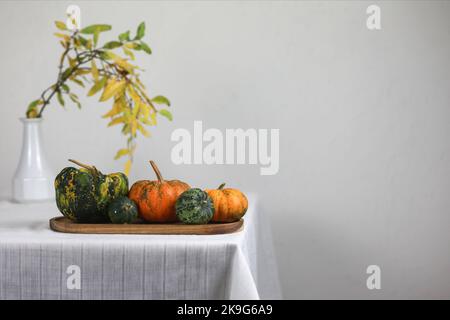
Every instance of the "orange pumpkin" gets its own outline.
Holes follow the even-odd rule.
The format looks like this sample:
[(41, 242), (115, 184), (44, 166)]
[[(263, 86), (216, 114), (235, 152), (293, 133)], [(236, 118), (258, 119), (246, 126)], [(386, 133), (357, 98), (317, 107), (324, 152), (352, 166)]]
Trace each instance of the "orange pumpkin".
[(136, 203), (139, 211), (139, 216), (143, 219), (149, 222), (173, 222), (177, 220), (175, 209), (175, 204), (180, 194), (189, 189), (190, 189), (190, 186), (182, 181), (176, 180), (165, 181), (156, 165), (153, 161), (149, 161), (156, 175), (158, 180), (153, 181), (145, 180), (138, 181), (134, 183), (129, 192), (128, 197)]
[(244, 215), (248, 208), (248, 201), (246, 197), (242, 192), (237, 189), (225, 188), (224, 190), (225, 182), (218, 187), (220, 188), (211, 190), (205, 190), (212, 199), (214, 204), (215, 211), (211, 222), (232, 222), (240, 220)]

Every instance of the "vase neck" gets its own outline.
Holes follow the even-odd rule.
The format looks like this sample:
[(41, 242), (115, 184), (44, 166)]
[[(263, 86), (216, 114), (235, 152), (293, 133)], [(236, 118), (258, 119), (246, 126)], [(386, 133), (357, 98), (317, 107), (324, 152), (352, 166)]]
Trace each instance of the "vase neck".
[(41, 131), (41, 122), (35, 121), (24, 121), (23, 136), (23, 145), (27, 150), (27, 152), (32, 159), (37, 159), (36, 155), (40, 154), (42, 152)]

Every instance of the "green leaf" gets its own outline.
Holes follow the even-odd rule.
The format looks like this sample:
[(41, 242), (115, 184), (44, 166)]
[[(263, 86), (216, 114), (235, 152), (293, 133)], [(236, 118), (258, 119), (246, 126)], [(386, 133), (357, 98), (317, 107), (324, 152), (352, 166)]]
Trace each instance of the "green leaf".
[(28, 106), (28, 111), (35, 109), (37, 106), (43, 104), (42, 100), (40, 99), (39, 99), (32, 101)]
[(75, 82), (75, 83), (84, 88), (85, 87), (84, 83), (80, 80), (76, 78), (72, 78), (71, 81)]
[(98, 42), (99, 33), (97, 30), (95, 33), (94, 31), (93, 38), (93, 44), (95, 48)]
[(151, 54), (152, 53), (151, 49), (146, 43), (141, 41), (139, 45), (140, 49), (141, 49), (147, 53), (147, 54)]
[(94, 24), (96, 25), (91, 25), (82, 29), (80, 32), (80, 33), (85, 34), (93, 34), (107, 31), (111, 30), (111, 26), (110, 25), (102, 24)]
[(63, 73), (62, 74), (62, 79), (66, 80), (65, 79), (72, 73), (73, 68), (72, 67), (68, 67), (70, 68), (65, 69)]
[(173, 119), (172, 114), (166, 109), (162, 109), (158, 111), (160, 115), (165, 117), (170, 121), (174, 120)]
[(130, 32), (129, 30), (125, 32), (120, 34), (118, 38), (119, 38), (120, 41), (129, 41), (130, 39)]
[(81, 44), (82, 45), (85, 47), (87, 46), (88, 40), (85, 38), (81, 36), (79, 36), (77, 37), (79, 41)]
[(63, 83), (62, 85), (61, 83), (61, 87), (65, 92), (69, 92), (70, 90), (67, 84)]
[(122, 46), (122, 43), (117, 41), (111, 41), (107, 43), (103, 46), (103, 48), (108, 49), (112, 49), (117, 48)]
[(95, 47), (99, 39), (98, 38), (100, 33), (103, 32), (111, 30), (111, 26), (110, 25), (102, 24), (98, 24), (94, 25), (91, 25), (82, 29), (80, 32), (80, 33), (85, 34), (92, 34), (93, 36), (93, 41)]
[(64, 107), (65, 103), (63, 97), (61, 93), (61, 91), (57, 91), (57, 99), (60, 105)]
[(76, 104), (79, 109), (81, 109), (81, 105), (78, 99), (78, 96), (73, 93), (71, 93), (70, 92), (69, 97), (72, 101), (73, 102)]
[(70, 93), (69, 96), (70, 98), (73, 102), (78, 101), (78, 96), (76, 94), (72, 93)]
[(107, 78), (105, 77), (100, 80), (101, 81), (96, 82), (92, 88), (90, 90), (87, 95), (87, 96), (91, 96), (94, 95), (102, 89), (105, 85), (107, 81)]
[(154, 97), (151, 101), (156, 104), (164, 104), (168, 106), (170, 106), (170, 101), (165, 97), (160, 95), (155, 97)]
[(37, 118), (39, 114), (37, 108), (38, 105), (42, 105), (43, 103), (44, 102), (40, 99), (39, 99), (31, 102), (28, 107), (26, 113), (26, 117), (29, 118)]
[(133, 39), (138, 40), (139, 40), (143, 38), (145, 34), (145, 22), (141, 22), (143, 23), (140, 23), (137, 29), (136, 37)]
[(64, 30), (67, 30), (66, 24), (63, 22), (59, 21), (55, 21), (55, 24), (58, 29), (66, 31)]
[(130, 132), (129, 127), (129, 125), (128, 124), (124, 124), (121, 130), (122, 134), (126, 135), (127, 134)]

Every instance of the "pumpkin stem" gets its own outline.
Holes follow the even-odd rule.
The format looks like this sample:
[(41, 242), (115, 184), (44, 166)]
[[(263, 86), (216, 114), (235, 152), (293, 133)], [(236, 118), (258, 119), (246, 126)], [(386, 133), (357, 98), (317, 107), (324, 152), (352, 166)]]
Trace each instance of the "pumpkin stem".
[(84, 164), (76, 160), (70, 159), (68, 159), (68, 161), (73, 163), (88, 170), (93, 171), (96, 175), (98, 172), (98, 171), (95, 166), (92, 166)]
[(222, 183), (218, 188), (218, 190), (222, 190), (224, 187), (226, 183)]
[(161, 183), (165, 181), (164, 180), (156, 164), (153, 160), (151, 160), (149, 161), (157, 177), (159, 182)]

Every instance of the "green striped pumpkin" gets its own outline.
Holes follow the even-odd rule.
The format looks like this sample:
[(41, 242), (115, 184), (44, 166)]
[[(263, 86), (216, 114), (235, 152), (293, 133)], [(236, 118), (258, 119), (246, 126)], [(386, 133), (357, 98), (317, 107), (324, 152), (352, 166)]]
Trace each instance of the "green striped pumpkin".
[(200, 189), (196, 188), (192, 188), (182, 193), (177, 200), (175, 205), (177, 218), (182, 222), (186, 224), (205, 224), (209, 222), (212, 218), (214, 213), (214, 205), (211, 199), (207, 193)]
[(83, 167), (79, 169), (72, 167), (66, 167), (59, 173), (55, 179), (55, 183), (56, 203), (59, 210), (64, 216), (76, 222), (85, 223), (97, 223), (108, 222), (107, 207), (113, 200), (121, 196), (126, 196), (128, 192), (128, 178), (122, 173), (116, 173), (105, 175), (92, 166), (84, 165), (76, 161), (71, 161)]
[(127, 197), (123, 196), (114, 200), (109, 204), (108, 209), (108, 215), (112, 223), (117, 224), (130, 224), (136, 221), (138, 217), (138, 210), (136, 204), (131, 200)]

